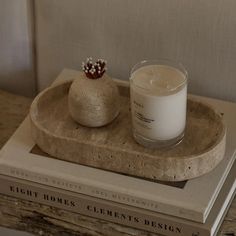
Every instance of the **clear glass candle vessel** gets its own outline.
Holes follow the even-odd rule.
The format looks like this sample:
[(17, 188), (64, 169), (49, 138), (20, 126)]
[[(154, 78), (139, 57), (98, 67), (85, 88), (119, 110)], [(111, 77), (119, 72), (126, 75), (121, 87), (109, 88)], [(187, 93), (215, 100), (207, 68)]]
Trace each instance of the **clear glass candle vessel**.
[(130, 82), (131, 106), (132, 118), (133, 134), (136, 141), (143, 146), (152, 148), (167, 147), (178, 144), (183, 139), (186, 123), (187, 86), (187, 72), (181, 64), (167, 60), (154, 60), (152, 61), (142, 61), (134, 66), (131, 72)]

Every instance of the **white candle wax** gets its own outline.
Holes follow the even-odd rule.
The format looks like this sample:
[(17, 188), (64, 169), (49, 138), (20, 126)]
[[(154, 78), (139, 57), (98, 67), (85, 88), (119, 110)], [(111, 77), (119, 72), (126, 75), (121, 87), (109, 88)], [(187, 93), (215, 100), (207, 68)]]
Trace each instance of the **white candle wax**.
[(174, 67), (162, 65), (148, 65), (140, 68), (133, 72), (131, 76), (131, 104), (133, 128), (136, 132), (147, 139), (156, 140), (170, 140), (176, 138), (184, 132), (186, 120), (186, 110), (187, 90), (186, 75), (182, 72)]

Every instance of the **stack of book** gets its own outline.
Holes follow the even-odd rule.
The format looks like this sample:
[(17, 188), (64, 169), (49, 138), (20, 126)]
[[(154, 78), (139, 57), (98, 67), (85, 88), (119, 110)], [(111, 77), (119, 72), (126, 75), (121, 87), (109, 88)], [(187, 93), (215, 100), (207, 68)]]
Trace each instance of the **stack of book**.
[(195, 179), (175, 183), (153, 181), (125, 175), (59, 160), (49, 157), (39, 149), (32, 139), (30, 131), (30, 121), (28, 116), (0, 152), (0, 193), (19, 198), (41, 203), (85, 215), (106, 220), (112, 222), (170, 236), (178, 235), (185, 236), (215, 236), (220, 225), (235, 194), (236, 183), (235, 179), (236, 175), (235, 153), (236, 147), (236, 104), (212, 99), (200, 98), (210, 103), (223, 113), (227, 128), (226, 154), (222, 162), (211, 172)]

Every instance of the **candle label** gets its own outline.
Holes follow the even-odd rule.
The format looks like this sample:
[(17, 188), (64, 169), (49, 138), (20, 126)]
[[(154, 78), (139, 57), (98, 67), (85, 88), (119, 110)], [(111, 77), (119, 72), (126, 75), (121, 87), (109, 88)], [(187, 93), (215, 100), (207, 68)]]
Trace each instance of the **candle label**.
[(132, 108), (133, 126), (138, 130), (143, 132), (141, 133), (147, 133), (143, 130), (147, 130), (147, 131), (152, 129), (152, 123), (155, 122), (155, 119), (149, 117), (149, 116), (148, 112), (145, 112), (146, 108), (145, 109), (145, 104), (142, 103), (144, 102), (139, 100), (144, 100), (139, 98), (143, 97), (141, 96), (143, 95), (137, 96), (133, 90), (131, 90), (131, 99), (133, 106), (132, 104)]
[(166, 140), (170, 139), (175, 138), (180, 135), (183, 131), (185, 127), (186, 115), (186, 104), (187, 86), (184, 86), (181, 90), (174, 94), (166, 96), (153, 96), (142, 92), (134, 86), (131, 86), (131, 106), (133, 127), (139, 134), (147, 138), (157, 140)]
[(147, 118), (142, 114), (136, 111), (135, 110), (135, 115), (139, 120), (143, 122), (150, 123), (154, 121), (155, 121), (155, 120)]
[[(134, 106), (136, 109), (134, 110), (134, 114), (137, 119), (143, 122), (150, 123), (154, 121), (156, 120), (145, 117), (145, 115), (141, 113), (140, 109), (141, 110), (143, 107), (144, 109), (144, 105), (134, 100), (133, 102)], [(139, 125), (143, 126), (145, 125), (142, 123)], [(147, 129), (151, 129), (147, 126), (145, 126)]]

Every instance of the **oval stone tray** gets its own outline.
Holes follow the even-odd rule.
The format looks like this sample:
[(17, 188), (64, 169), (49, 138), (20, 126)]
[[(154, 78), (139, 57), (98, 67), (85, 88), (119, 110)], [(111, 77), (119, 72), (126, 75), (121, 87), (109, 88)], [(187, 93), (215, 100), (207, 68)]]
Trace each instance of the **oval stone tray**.
[(88, 128), (80, 125), (73, 121), (69, 114), (67, 102), (69, 89), (72, 81), (67, 81), (48, 88), (40, 93), (34, 100), (31, 106), (30, 115), (32, 126), (32, 134), (33, 138), (39, 147), (45, 152), (55, 158), (107, 170), (154, 180), (171, 181), (181, 181), (200, 176), (210, 171), (217, 166), (224, 156), (226, 135), (226, 130), (221, 117), (213, 108), (201, 102), (192, 99), (188, 99), (187, 107), (187, 122), (185, 136), (182, 142), (177, 146), (167, 149), (148, 149), (136, 143), (132, 136), (131, 117), (129, 101), (129, 86), (123, 84), (119, 84), (121, 112), (117, 118), (110, 124), (106, 126), (98, 128)]

